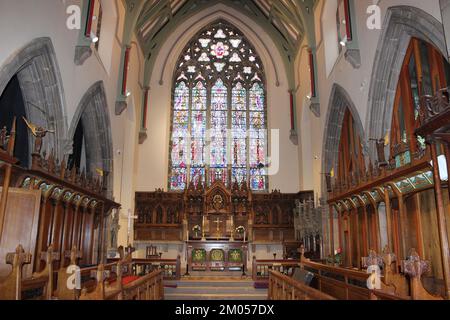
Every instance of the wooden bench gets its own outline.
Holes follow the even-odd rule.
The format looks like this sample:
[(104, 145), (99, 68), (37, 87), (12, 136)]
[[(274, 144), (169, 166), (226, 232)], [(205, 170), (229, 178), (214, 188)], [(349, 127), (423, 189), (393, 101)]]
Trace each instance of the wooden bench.
[(50, 300), (52, 298), (53, 284), (53, 262), (59, 259), (59, 255), (53, 252), (53, 246), (49, 247), (47, 252), (43, 253), (41, 257), (46, 263), (46, 265), (43, 271), (38, 273), (34, 273), (31, 278), (23, 279), (22, 269), (24, 265), (32, 263), (32, 256), (30, 253), (26, 253), (21, 245), (19, 245), (14, 253), (7, 254), (6, 259), (6, 264), (12, 265), (12, 269), (10, 274), (4, 278), (0, 280), (0, 300), (11, 300), (34, 299), (41, 300), (46, 299)]
[(269, 280), (269, 286), (268, 299), (271, 300), (336, 300), (335, 298), (320, 291), (310, 287), (287, 276), (275, 271), (270, 271)]

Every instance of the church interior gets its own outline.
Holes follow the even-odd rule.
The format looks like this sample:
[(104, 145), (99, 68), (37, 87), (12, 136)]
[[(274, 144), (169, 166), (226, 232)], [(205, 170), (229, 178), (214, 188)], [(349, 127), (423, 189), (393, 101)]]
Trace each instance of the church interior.
[(0, 0), (0, 300), (450, 300), (450, 189), (448, 173), (450, 157), (450, 0), (214, 0)]

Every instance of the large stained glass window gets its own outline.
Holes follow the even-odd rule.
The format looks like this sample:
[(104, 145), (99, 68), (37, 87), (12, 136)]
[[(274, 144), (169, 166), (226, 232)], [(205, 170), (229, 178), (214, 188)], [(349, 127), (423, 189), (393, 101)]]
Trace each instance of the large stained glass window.
[(266, 98), (263, 66), (261, 60), (252, 46), (239, 30), (225, 22), (219, 21), (202, 30), (188, 43), (178, 61), (174, 79), (172, 121), (170, 148), (169, 190), (182, 191), (192, 182), (195, 186), (200, 183), (210, 185), (218, 180), (229, 186), (235, 182), (248, 184), (253, 191), (264, 191), (268, 190), (267, 165), (267, 139)]

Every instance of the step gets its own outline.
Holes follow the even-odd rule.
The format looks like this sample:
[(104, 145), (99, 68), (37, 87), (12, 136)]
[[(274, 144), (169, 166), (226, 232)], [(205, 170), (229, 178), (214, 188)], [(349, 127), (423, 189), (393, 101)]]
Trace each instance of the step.
[(235, 281), (181, 281), (177, 282), (165, 282), (165, 285), (170, 286), (175, 286), (175, 284), (178, 288), (183, 287), (208, 287), (212, 288), (217, 287), (238, 287), (242, 288), (249, 287), (253, 288), (254, 286), (254, 282), (244, 281), (237, 282)]
[(166, 288), (163, 292), (170, 293), (175, 293), (192, 294), (196, 293), (213, 294), (229, 294), (227, 295), (244, 293), (247, 294), (263, 294), (268, 291), (264, 289), (255, 289), (251, 287), (247, 288), (220, 287), (215, 288), (207, 287), (180, 287), (176, 289)]
[(230, 300), (234, 301), (247, 300), (267, 300), (267, 293), (241, 294), (235, 294), (231, 295), (225, 294), (206, 294), (202, 293), (190, 294), (187, 295), (178, 293), (169, 293), (165, 295), (165, 300)]

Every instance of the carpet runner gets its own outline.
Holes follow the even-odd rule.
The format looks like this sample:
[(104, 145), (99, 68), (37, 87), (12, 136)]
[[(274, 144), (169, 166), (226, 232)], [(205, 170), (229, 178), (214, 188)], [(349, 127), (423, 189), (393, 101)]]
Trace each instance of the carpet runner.
[(267, 300), (268, 293), (267, 288), (256, 288), (254, 281), (247, 279), (220, 277), (190, 277), (188, 278), (184, 278), (180, 281), (171, 281), (165, 282), (165, 299), (168, 300), (249, 300)]

